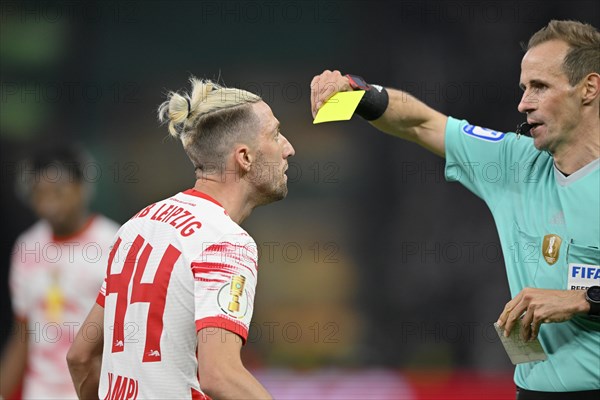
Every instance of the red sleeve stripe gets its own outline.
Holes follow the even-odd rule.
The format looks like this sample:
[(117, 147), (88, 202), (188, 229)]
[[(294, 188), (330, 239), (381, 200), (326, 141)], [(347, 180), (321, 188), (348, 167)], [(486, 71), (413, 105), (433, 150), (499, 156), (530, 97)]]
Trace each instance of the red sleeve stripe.
[(223, 284), (227, 281), (223, 279), (215, 279), (205, 278), (203, 277), (199, 274), (195, 274), (194, 277), (195, 281), (200, 282)]
[(242, 267), (250, 272), (253, 276), (257, 276), (254, 270), (246, 265), (242, 264), (232, 265), (231, 264), (219, 263), (202, 262), (202, 263), (195, 262), (191, 264), (192, 270), (195, 276), (198, 274), (208, 274), (216, 272), (221, 272), (232, 275), (240, 274), (240, 267)]
[(245, 325), (239, 322), (226, 318), (222, 316), (214, 316), (212, 317), (208, 317), (196, 320), (196, 331), (198, 332), (203, 329), (208, 328), (220, 328), (231, 332), (236, 334), (242, 338), (244, 344), (245, 344), (248, 336), (248, 330)]
[(243, 263), (250, 262), (256, 265), (257, 255), (258, 257), (258, 251), (255, 245), (248, 244), (242, 245), (236, 243), (226, 242), (221, 242), (219, 243), (215, 243), (207, 247), (204, 251), (202, 255), (204, 257), (217, 256), (230, 258)]
[(105, 295), (100, 291), (98, 294), (96, 301), (96, 303), (100, 306), (104, 308), (105, 306)]

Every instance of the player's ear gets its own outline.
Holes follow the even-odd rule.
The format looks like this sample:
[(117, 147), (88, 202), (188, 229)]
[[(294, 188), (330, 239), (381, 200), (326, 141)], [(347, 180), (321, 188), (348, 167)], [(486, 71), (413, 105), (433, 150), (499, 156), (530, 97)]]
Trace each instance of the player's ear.
[(234, 157), (236, 164), (241, 170), (245, 172), (249, 172), (253, 162), (255, 160), (250, 148), (244, 144), (238, 144), (234, 150)]

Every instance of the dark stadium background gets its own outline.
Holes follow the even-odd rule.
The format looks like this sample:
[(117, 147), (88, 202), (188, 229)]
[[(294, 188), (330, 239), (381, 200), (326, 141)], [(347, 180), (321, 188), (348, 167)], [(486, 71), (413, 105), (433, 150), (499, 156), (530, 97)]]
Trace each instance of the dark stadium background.
[[(309, 107), (311, 78), (326, 68), (364, 76), (369, 82), (405, 89), (446, 114), (501, 131), (513, 130), (524, 118), (517, 112), (521, 43), (551, 19), (578, 19), (599, 26), (600, 3), (593, 1), (223, 1), (2, 2), (0, 18), (1, 98), (0, 123), (2, 238), (2, 293), (1, 336), (3, 344), (9, 334), (11, 318), (7, 279), (11, 247), (18, 234), (35, 222), (32, 214), (14, 193), (16, 163), (42, 142), (74, 141), (84, 144), (95, 158), (86, 175), (96, 188), (92, 208), (122, 223), (145, 205), (193, 185), (193, 171), (179, 144), (156, 121), (156, 109), (167, 89), (186, 89), (190, 73), (258, 93), (270, 104), (296, 150), (289, 172), (289, 195), (287, 200), (256, 210), (243, 226), (253, 235), (261, 250), (260, 275), (253, 327), (244, 354), (247, 364), (282, 398), (335, 398), (346, 389), (357, 395), (368, 389), (371, 398), (426, 398), (512, 396), (512, 367), (491, 325), (510, 296), (494, 223), (484, 203), (458, 184), (444, 182), (443, 160), (412, 144), (381, 134), (357, 117), (350, 122), (313, 125)], [(301, 394), (294, 382), (306, 382), (315, 392)], [(333, 389), (319, 392), (325, 379)]]

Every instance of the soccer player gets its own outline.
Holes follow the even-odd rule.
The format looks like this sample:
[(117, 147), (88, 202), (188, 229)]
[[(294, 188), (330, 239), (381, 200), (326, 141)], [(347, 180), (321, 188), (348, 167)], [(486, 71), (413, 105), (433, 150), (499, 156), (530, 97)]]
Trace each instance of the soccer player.
[[(539, 338), (548, 355), (548, 361), (518, 364), (514, 376), (519, 399), (542, 398), (600, 398), (600, 320), (594, 318), (600, 316), (600, 124), (600, 34), (593, 26), (573, 21), (552, 21), (531, 37), (521, 64), (520, 85), (524, 93), (517, 109), (526, 115), (531, 137), (485, 129), (441, 114), (404, 92), (365, 83), (360, 77), (327, 71), (313, 78), (311, 100), (313, 117), (325, 101), (336, 92), (363, 89), (367, 90), (356, 112), (384, 132), (415, 142), (446, 159), (446, 178), (450, 181), (459, 181), (487, 203), (494, 216), (502, 245), (512, 299), (507, 303), (498, 320), (506, 335), (519, 323), (525, 339)], [(488, 165), (499, 166), (503, 175), (501, 180), (486, 180), (483, 168)]]
[[(243, 90), (223, 87), (210, 81), (192, 78), (192, 95), (172, 93), (159, 109), (160, 121), (169, 121), (169, 133), (180, 140), (197, 173), (195, 186), (144, 208), (121, 227), (111, 252), (104, 284), (94, 306), (68, 354), (68, 362), (77, 393), (83, 398), (132, 399), (136, 398), (195, 399), (210, 397), (221, 399), (237, 399), (270, 398), (269, 392), (244, 368), (240, 358), (241, 347), (247, 338), (257, 279), (257, 250), (255, 241), (239, 226), (255, 207), (283, 199), (287, 194), (287, 158), (294, 155), (293, 145), (281, 134), (279, 123), (268, 105), (257, 96)], [(85, 326), (103, 327), (104, 338), (86, 334)]]
[(118, 225), (104, 216), (90, 213), (88, 208), (91, 188), (84, 175), (87, 165), (85, 154), (74, 146), (44, 148), (20, 165), (19, 185), (26, 199), (40, 220), (22, 234), (15, 242), (10, 269), (10, 286), (13, 311), (15, 318), (13, 332), (5, 347), (0, 368), (2, 397), (8, 397), (23, 379), (22, 395), (24, 399), (77, 399), (65, 359), (69, 348), (95, 300), (99, 288), (102, 284), (110, 246), (118, 229)]

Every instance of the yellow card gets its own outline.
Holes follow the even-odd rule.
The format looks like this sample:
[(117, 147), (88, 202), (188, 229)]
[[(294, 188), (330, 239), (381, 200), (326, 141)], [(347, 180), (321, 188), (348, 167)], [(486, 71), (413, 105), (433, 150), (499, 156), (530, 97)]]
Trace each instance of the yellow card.
[(364, 95), (365, 91), (363, 90), (357, 90), (359, 91), (339, 92), (332, 96), (328, 101), (324, 103), (318, 111), (313, 123), (316, 124), (326, 122), (349, 120), (352, 116), (360, 101)]

